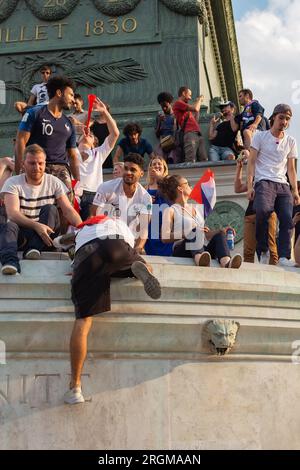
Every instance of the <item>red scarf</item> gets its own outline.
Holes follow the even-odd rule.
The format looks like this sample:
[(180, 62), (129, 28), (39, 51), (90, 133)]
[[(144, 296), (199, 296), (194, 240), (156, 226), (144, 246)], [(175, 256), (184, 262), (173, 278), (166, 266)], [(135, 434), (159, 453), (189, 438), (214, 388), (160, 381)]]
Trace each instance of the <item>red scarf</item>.
[(108, 217), (105, 215), (97, 215), (99, 216), (94, 216), (89, 218), (83, 222), (78, 225), (77, 226), (76, 228), (80, 229), (87, 225), (93, 225), (104, 222), (104, 221), (108, 220)]

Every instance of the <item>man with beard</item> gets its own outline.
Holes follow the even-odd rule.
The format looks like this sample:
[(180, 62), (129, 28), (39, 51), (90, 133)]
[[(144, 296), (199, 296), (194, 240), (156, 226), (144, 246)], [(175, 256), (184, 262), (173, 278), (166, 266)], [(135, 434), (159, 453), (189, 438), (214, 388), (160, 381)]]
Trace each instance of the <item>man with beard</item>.
[(239, 126), (235, 119), (235, 112), (236, 108), (233, 102), (220, 103), (219, 107), (221, 112), (221, 116), (213, 116), (210, 122), (209, 131), (209, 138), (210, 142), (209, 157), (209, 161), (231, 160), (235, 160), (235, 154), (233, 148), (238, 132)]
[(42, 106), (36, 106), (27, 111), (24, 115), (19, 126), (16, 142), (16, 174), (19, 174), (21, 168), (22, 156), (27, 145), (36, 144), (40, 145), (44, 150), (46, 154), (46, 172), (58, 177), (66, 185), (71, 193), (72, 188), (71, 179), (71, 173), (74, 179), (80, 180), (78, 153), (76, 147), (76, 135), (73, 125), (69, 119), (63, 114), (63, 110), (70, 110), (74, 104), (74, 90), (75, 86), (71, 79), (64, 77), (57, 76), (50, 79), (46, 85), (49, 97), (49, 104)]
[(150, 221), (152, 210), (152, 198), (139, 182), (143, 175), (143, 159), (141, 155), (133, 153), (129, 153), (124, 159), (124, 170), (123, 177), (111, 180), (101, 184), (98, 188), (93, 202), (92, 213), (97, 215), (104, 214), (115, 217), (121, 218), (128, 226), (135, 237), (135, 250), (140, 253), (144, 253), (144, 247), (148, 237), (148, 225)]

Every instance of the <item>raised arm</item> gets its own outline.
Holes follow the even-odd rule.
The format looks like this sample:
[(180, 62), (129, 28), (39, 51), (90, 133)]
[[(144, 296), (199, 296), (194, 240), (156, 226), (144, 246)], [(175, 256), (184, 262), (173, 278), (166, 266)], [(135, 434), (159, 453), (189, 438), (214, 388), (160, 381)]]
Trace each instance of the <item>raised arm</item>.
[(108, 128), (109, 134), (108, 138), (109, 144), (111, 148), (115, 145), (120, 134), (116, 123), (107, 109), (104, 103), (98, 98), (97, 98), (94, 104), (93, 110), (101, 113), (106, 122)]

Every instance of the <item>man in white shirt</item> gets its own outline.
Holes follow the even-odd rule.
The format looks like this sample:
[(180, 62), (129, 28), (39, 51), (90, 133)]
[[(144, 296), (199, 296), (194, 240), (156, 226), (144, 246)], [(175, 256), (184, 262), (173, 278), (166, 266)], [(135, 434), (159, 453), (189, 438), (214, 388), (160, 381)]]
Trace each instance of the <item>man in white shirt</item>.
[(268, 263), (269, 254), (268, 237), (268, 223), (270, 215), (275, 211), (279, 221), (279, 241), (278, 246), (279, 264), (283, 266), (291, 266), (295, 264), (290, 260), (291, 254), (291, 238), (293, 226), (292, 217), (293, 205), (299, 205), (300, 201), (297, 185), (297, 178), (295, 166), (295, 161), (298, 157), (296, 140), (285, 132), (289, 125), (292, 115), (290, 106), (283, 104), (279, 104), (275, 108), (270, 119), (271, 130), (256, 133), (253, 138), (248, 165), (247, 183), (248, 187), (248, 200), (254, 199), (254, 208), (256, 212), (256, 226), (257, 254), (260, 262), (264, 264)]
[(15, 105), (16, 110), (22, 114), (30, 107), (37, 105), (44, 105), (48, 104), (49, 100), (48, 92), (46, 86), (51, 76), (52, 71), (50, 65), (44, 65), (40, 70), (41, 75), (42, 79), (42, 83), (36, 84), (32, 87), (29, 99), (27, 103), (23, 102), (16, 102)]
[(80, 217), (71, 205), (67, 197), (68, 189), (59, 179), (52, 175), (45, 173), (46, 155), (44, 151), (40, 146), (33, 144), (25, 149), (23, 165), (25, 173), (10, 178), (5, 182), (1, 191), (4, 195), (4, 200), (8, 222), (0, 224), (0, 260), (2, 264), (2, 274), (16, 274), (21, 271), (17, 253), (18, 249), (23, 251), (23, 258), (28, 259), (40, 259), (40, 252), (51, 248), (53, 244), (52, 239), (58, 235), (60, 227), (58, 211), (56, 205), (62, 210), (63, 214), (71, 225), (77, 225), (82, 222)]
[(96, 193), (93, 204), (94, 204), (93, 211), (96, 215), (103, 214), (120, 217), (129, 227), (135, 236), (135, 249), (142, 254), (148, 237), (148, 225), (150, 221), (152, 210), (152, 198), (139, 182), (144, 173), (143, 170), (143, 159), (139, 154), (129, 153), (124, 160), (124, 172), (123, 177), (108, 181), (99, 186)]
[(93, 107), (101, 114), (103, 119), (106, 122), (109, 133), (104, 142), (101, 146), (96, 146), (96, 137), (87, 130), (85, 134), (81, 138), (78, 149), (80, 154), (79, 161), (80, 182), (79, 187), (82, 191), (82, 194), (80, 200), (80, 213), (82, 220), (86, 220), (90, 216), (90, 211), (97, 189), (103, 182), (103, 164), (113, 149), (119, 136), (119, 131), (115, 121), (110, 114), (105, 105), (98, 99)]
[(74, 97), (74, 109), (73, 113), (68, 116), (69, 118), (72, 122), (74, 126), (76, 134), (76, 140), (77, 144), (78, 144), (81, 137), (84, 133), (85, 126), (87, 119), (88, 115), (88, 111), (83, 110), (84, 101), (81, 95), (75, 92)]

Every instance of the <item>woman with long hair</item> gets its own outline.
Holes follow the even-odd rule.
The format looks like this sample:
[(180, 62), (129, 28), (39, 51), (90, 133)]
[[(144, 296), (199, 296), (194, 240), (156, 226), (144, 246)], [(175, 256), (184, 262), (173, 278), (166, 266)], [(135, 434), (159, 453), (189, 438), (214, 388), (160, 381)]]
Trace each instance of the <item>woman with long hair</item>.
[(189, 198), (192, 190), (186, 178), (176, 175), (165, 178), (158, 182), (159, 189), (164, 197), (170, 201), (172, 205), (164, 210), (162, 225), (162, 241), (166, 243), (174, 243), (173, 248), (173, 256), (178, 257), (188, 257), (193, 258), (197, 266), (210, 266), (211, 259), (217, 259), (223, 268), (233, 268), (237, 269), (241, 266), (242, 260), (241, 255), (237, 254), (232, 257), (228, 248), (225, 234), (223, 230), (213, 231), (206, 227), (202, 207), (198, 204), (192, 204), (188, 203)]
[(152, 198), (153, 205), (151, 221), (149, 225), (148, 234), (148, 239), (145, 246), (146, 255), (167, 256), (172, 256), (172, 249), (173, 243), (162, 243), (161, 236), (162, 217), (163, 211), (170, 205), (161, 194), (158, 188), (158, 182), (168, 175), (168, 167), (166, 162), (163, 157), (158, 156), (154, 156), (150, 161), (148, 166), (147, 181), (146, 189)]

